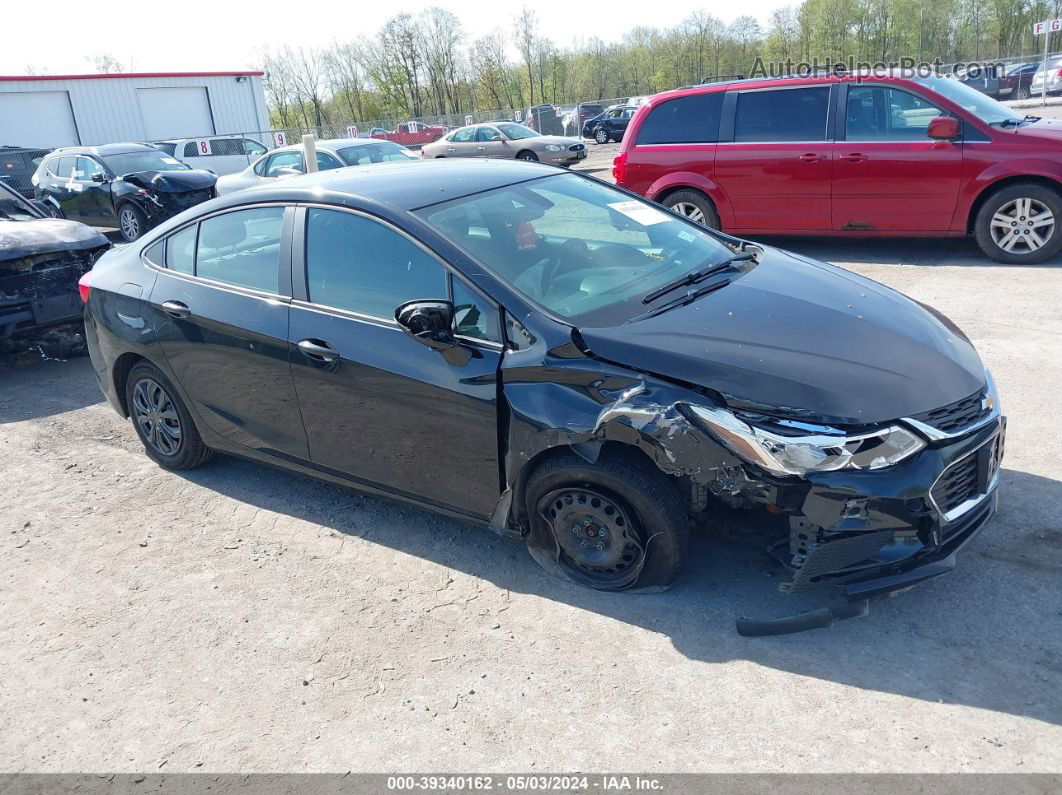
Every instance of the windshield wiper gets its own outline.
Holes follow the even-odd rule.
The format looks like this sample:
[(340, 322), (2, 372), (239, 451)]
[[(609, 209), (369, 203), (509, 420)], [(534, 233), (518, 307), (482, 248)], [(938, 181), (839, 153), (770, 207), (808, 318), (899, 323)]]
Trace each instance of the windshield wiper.
[(658, 315), (678, 307), (687, 305), (704, 296), (723, 288), (732, 282), (733, 278), (728, 278), (696, 290), (689, 291), (683, 295), (644, 313), (636, 316), (625, 322), (631, 323)]
[(734, 263), (754, 259), (755, 255), (751, 252), (745, 252), (728, 258), (705, 268), (697, 270), (666, 284), (644, 296), (641, 300), (643, 304), (648, 304), (667, 293), (679, 288), (697, 283), (717, 273), (734, 269)]
[(1024, 123), (1029, 122), (1035, 122), (1041, 120), (1042, 117), (1038, 116), (1027, 115), (1021, 119), (1009, 118), (996, 122), (992, 122), (991, 125), (997, 125), (1002, 128), (1013, 126), (1018, 127)]

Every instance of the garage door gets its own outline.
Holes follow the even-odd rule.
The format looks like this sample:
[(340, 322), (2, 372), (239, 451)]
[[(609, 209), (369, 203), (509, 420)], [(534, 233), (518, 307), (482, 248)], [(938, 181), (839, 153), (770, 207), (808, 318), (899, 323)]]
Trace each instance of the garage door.
[(68, 93), (64, 91), (47, 91), (43, 92), (18, 92), (0, 93), (0, 145), (40, 148), (52, 148), (67, 145), (77, 145), (79, 142)]
[(215, 133), (206, 87), (168, 87), (137, 89), (138, 99), (145, 127), (145, 134), (148, 142), (170, 138), (193, 138), (211, 135)]

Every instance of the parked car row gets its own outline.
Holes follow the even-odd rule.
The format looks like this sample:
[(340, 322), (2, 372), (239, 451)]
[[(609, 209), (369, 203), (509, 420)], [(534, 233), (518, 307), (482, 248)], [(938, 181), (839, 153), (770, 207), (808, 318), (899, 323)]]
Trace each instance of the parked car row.
[(437, 142), (421, 147), (421, 155), (425, 158), (440, 158), (479, 157), (540, 161), (557, 165), (570, 166), (587, 156), (585, 144), (578, 138), (542, 134), (526, 126), (511, 122), (471, 125), (456, 129)]

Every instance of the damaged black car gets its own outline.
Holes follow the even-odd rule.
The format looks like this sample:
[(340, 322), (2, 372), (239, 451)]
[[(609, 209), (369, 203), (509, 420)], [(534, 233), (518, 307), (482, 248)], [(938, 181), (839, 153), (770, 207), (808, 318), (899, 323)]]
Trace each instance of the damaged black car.
[(716, 507), (774, 519), (770, 550), (791, 575), (782, 590), (827, 589), (838, 601), (824, 610), (783, 623), (746, 623), (738, 628), (750, 634), (819, 626), (861, 612), (869, 597), (892, 594), (944, 574), (994, 513), (1005, 425), (993, 381), (967, 337), (943, 315), (873, 281), (824, 263), (721, 234), (594, 178), (534, 163), (433, 161), (416, 170), (385, 165), (302, 176), (217, 199), (156, 229), (142, 243), (107, 254), (86, 278), (88, 347), (103, 391), (119, 414), (130, 417), (148, 455), (165, 468), (200, 466), (217, 451), (244, 456), (476, 521), (526, 541), (533, 558), (549, 571), (602, 591), (657, 590), (670, 586), (684, 565), (691, 525), (710, 520)]
[(40, 209), (0, 182), (0, 352), (8, 352), (32, 343), (48, 345), (55, 353), (69, 354), (84, 346), (81, 326), (82, 306), (78, 294), (78, 280), (89, 271), (97, 258), (110, 247), (110, 242), (99, 232), (81, 223), (50, 218)]
[(53, 216), (77, 221), (97, 227), (117, 229), (125, 241), (130, 242), (138, 239), (147, 231), (166, 219), (215, 196), (216, 175), (206, 171), (194, 170), (166, 153), (148, 145), (132, 143), (118, 143), (92, 147), (68, 147), (54, 150), (41, 162), (32, 178), (36, 198)]

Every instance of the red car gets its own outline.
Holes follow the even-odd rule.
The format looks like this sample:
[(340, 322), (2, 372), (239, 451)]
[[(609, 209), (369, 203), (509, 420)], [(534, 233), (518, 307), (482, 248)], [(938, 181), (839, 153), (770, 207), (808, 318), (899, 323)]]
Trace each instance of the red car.
[(1035, 263), (1057, 254), (1062, 245), (1062, 122), (1023, 115), (953, 79), (930, 76), (848, 76), (746, 80), (677, 90), (652, 97), (633, 117), (612, 170), (617, 184), (708, 225), (739, 236), (780, 234), (864, 237), (975, 236), (986, 255), (1005, 263)]
[(419, 146), (436, 141), (447, 133), (447, 127), (427, 125), (421, 122), (412, 121), (405, 123), (399, 124), (395, 131), (386, 131), (375, 127), (370, 133), (370, 137), (394, 142), (406, 146)]

